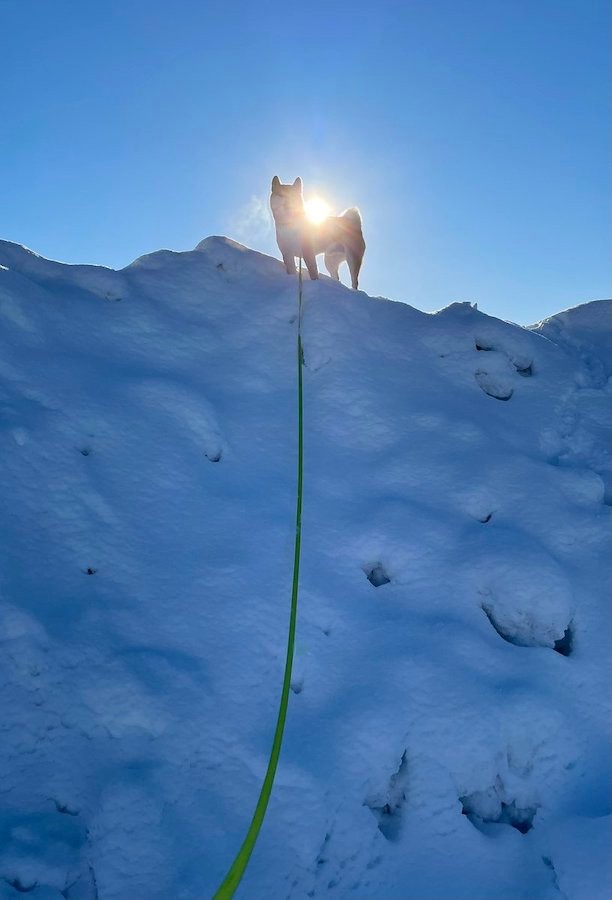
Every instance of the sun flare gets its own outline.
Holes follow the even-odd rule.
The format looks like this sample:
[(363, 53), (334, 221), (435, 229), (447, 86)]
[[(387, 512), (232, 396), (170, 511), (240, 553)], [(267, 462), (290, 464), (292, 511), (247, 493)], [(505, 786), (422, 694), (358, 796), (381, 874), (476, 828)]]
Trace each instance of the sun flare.
[(319, 197), (315, 197), (305, 202), (305, 210), (307, 218), (314, 224), (319, 224), (331, 214), (332, 210), (328, 203)]

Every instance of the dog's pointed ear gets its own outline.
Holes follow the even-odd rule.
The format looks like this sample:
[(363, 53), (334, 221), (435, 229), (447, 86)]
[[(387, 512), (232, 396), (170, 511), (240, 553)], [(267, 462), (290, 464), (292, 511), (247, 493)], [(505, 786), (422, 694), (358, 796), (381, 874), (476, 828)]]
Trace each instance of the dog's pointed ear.
[(271, 188), (273, 193), (280, 187), (280, 183), (279, 176), (275, 175), (272, 180)]
[(298, 176), (293, 183), (293, 187), (296, 188), (301, 191), (302, 189), (302, 179)]

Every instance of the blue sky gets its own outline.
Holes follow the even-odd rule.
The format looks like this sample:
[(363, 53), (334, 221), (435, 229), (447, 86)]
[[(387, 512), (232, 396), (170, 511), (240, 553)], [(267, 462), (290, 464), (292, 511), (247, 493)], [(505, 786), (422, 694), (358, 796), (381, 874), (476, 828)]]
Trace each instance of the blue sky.
[(71, 0), (0, 0), (0, 77), (4, 92), (0, 125), (0, 235), (56, 259), (122, 267), (141, 254), (163, 247), (190, 249), (207, 234), (226, 234), (265, 252), (278, 254), (267, 210), (270, 178), (304, 178), (306, 193), (321, 193), (338, 209), (359, 205), (368, 246), (361, 281), (362, 289), (432, 310), (455, 300), (472, 300), (489, 313), (527, 324), (580, 301), (610, 296), (606, 248), (609, 242), (609, 8), (603, 0), (422, 0), (307, 3), (138, 0), (75, 3)]

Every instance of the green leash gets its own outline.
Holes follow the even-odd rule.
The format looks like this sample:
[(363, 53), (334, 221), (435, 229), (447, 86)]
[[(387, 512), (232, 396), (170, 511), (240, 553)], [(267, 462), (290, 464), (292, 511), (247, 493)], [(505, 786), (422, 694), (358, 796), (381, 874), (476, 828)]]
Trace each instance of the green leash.
[(301, 335), (302, 303), (302, 261), (300, 257), (298, 277), (298, 327), (297, 344), (298, 366), (298, 460), (295, 544), (290, 616), (286, 658), (282, 691), (275, 732), (267, 769), (260, 793), (245, 839), (223, 881), (214, 896), (214, 900), (229, 900), (234, 894), (239, 885), (257, 840), (265, 815), (270, 797), (280, 754), (287, 712), (290, 689), (296, 629), (301, 539), (302, 496), (303, 474), (303, 396), (302, 373), (303, 357)]

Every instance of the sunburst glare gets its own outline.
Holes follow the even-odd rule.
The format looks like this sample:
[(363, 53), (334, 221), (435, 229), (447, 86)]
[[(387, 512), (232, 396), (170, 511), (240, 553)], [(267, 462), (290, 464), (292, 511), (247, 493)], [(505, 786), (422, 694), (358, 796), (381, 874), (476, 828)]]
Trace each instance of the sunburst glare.
[(314, 224), (319, 224), (331, 214), (332, 210), (328, 203), (320, 197), (314, 197), (309, 200), (305, 201), (305, 210), (307, 218)]

